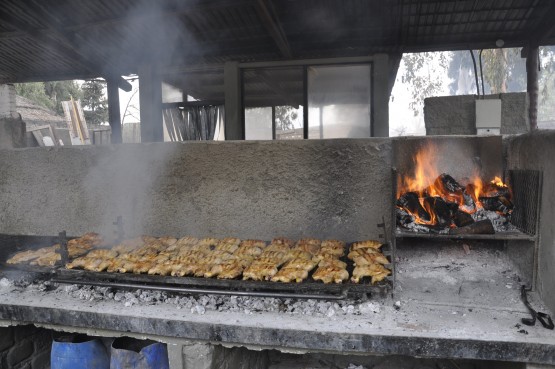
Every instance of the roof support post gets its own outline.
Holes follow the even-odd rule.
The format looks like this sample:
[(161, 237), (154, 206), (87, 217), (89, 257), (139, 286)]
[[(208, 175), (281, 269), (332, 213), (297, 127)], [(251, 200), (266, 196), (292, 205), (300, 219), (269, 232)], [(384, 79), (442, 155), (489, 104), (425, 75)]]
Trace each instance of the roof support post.
[(107, 81), (108, 107), (109, 122), (111, 129), (111, 143), (114, 144), (122, 143), (122, 127), (120, 113), (119, 86), (118, 79), (108, 78)]
[(390, 69), (389, 64), (389, 59), (387, 54), (377, 54), (373, 56), (372, 69), (372, 107), (371, 132), (371, 136), (376, 137), (389, 137), (389, 111), (388, 107), (390, 95), (389, 84)]
[(138, 67), (139, 85), (140, 112), (141, 130), (141, 142), (163, 142), (162, 99), (161, 80), (152, 64), (145, 64)]
[(245, 135), (244, 131), (243, 118), (242, 93), (242, 88), (241, 73), (238, 62), (226, 62), (224, 66), (224, 79), (225, 101), (225, 140), (244, 140)]
[(536, 130), (537, 128), (538, 95), (539, 88), (538, 81), (539, 57), (539, 52), (538, 46), (531, 46), (527, 48), (526, 62), (527, 82), (527, 91), (529, 98), (529, 114), (530, 130)]

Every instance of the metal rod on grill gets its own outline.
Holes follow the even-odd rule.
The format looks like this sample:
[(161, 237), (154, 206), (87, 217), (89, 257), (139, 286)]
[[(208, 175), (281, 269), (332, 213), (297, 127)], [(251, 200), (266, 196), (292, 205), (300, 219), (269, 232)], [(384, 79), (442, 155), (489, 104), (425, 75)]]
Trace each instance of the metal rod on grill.
[(69, 280), (53, 278), (51, 281), (55, 283), (66, 284), (78, 284), (94, 286), (128, 289), (145, 289), (170, 292), (174, 292), (194, 294), (234, 295), (239, 296), (261, 297), (284, 298), (313, 299), (340, 300), (345, 299), (348, 294), (348, 289), (343, 289), (340, 294), (336, 295), (326, 294), (312, 294), (290, 293), (268, 292), (244, 291), (237, 291), (221, 289), (208, 289), (189, 287), (178, 287), (155, 285), (146, 285), (131, 283), (110, 282)]
[(69, 254), (67, 242), (67, 235), (65, 230), (61, 232), (59, 232), (59, 240), (58, 240), (60, 247), (59, 251), (60, 253), (61, 261), (61, 265), (64, 266), (69, 262)]

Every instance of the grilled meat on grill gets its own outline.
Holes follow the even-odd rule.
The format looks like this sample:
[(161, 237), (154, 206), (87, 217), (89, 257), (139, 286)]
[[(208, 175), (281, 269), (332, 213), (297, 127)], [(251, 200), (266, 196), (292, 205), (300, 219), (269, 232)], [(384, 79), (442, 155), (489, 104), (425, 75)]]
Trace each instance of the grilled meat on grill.
[(283, 267), (285, 268), (280, 269), (278, 273), (273, 277), (272, 276), (271, 281), (275, 282), (279, 282), (288, 283), (294, 280), (298, 283), (301, 282), (308, 277), (308, 270), (302, 269)]
[(322, 282), (327, 284), (332, 282), (337, 283), (341, 283), (349, 278), (349, 274), (346, 269), (331, 265), (329, 266), (319, 267), (312, 276), (314, 280), (321, 280)]
[(372, 278), (372, 285), (382, 280), (392, 272), (379, 264), (370, 264), (368, 265), (358, 265), (355, 267), (351, 281), (355, 283), (359, 283), (360, 279), (364, 277), (368, 276)]

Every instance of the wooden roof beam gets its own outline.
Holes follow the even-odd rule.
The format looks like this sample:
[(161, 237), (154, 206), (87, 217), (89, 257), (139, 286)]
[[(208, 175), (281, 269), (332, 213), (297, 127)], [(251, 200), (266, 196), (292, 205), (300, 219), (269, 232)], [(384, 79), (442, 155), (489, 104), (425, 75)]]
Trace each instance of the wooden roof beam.
[(270, 0), (256, 0), (257, 4), (256, 9), (262, 23), (273, 39), (283, 56), (290, 59), (293, 55), (285, 33), (282, 28), (278, 17), (274, 7)]

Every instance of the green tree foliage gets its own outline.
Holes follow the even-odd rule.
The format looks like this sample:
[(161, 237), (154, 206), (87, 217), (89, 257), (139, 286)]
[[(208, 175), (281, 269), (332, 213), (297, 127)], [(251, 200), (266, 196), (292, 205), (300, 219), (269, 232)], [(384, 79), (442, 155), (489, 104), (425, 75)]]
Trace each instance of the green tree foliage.
[(83, 97), (83, 93), (80, 87), (76, 81), (70, 80), (64, 81), (53, 81), (44, 83), (45, 92), (49, 96), (50, 100), (55, 103), (55, 109), (58, 114), (63, 115), (63, 110), (61, 104), (62, 101), (67, 101), (71, 99), (72, 96), (74, 100), (81, 100)]
[(44, 82), (34, 82), (32, 83), (23, 83), (15, 84), (15, 89), (17, 95), (24, 97), (43, 107), (54, 110), (55, 108), (55, 103), (48, 96), (45, 91)]
[(295, 122), (298, 118), (298, 114), (297, 109), (291, 106), (276, 106), (275, 110), (276, 130), (281, 131), (290, 130), (295, 128)]
[(83, 94), (82, 105), (87, 123), (90, 124), (102, 124), (108, 120), (108, 105), (104, 90), (104, 84), (101, 82), (92, 80), (90, 81), (86, 81), (81, 87)]
[(435, 96), (441, 91), (444, 81), (445, 72), (447, 69), (452, 58), (451, 52), (441, 52), (437, 53), (429, 52), (422, 53), (404, 54), (402, 61), (405, 67), (405, 72), (402, 78), (402, 82), (408, 84), (410, 88), (412, 100), (409, 104), (409, 108), (413, 111), (416, 117), (422, 109), (424, 98), (428, 97)]
[[(471, 78), (470, 88), (465, 93), (476, 93), (476, 85), (474, 81), (474, 68), (469, 51), (457, 51), (459, 52), (424, 53), (404, 54), (403, 59), (405, 70), (401, 78), (402, 82), (407, 83), (411, 93), (412, 100), (409, 107), (414, 113), (415, 117), (421, 111), (424, 98), (439, 95), (443, 92), (442, 88), (446, 76), (450, 79), (449, 88), (451, 94), (459, 93), (458, 88), (458, 80), (463, 74)], [(488, 49), (482, 51), (482, 68), (484, 80), (484, 90), (486, 94), (493, 94), (511, 91), (526, 91), (526, 78), (525, 59), (520, 57), (520, 49), (515, 48), (511, 49)], [(541, 47), (540, 52), (541, 69), (539, 80), (540, 90), (539, 113), (540, 119), (555, 119), (555, 47)], [(479, 50), (474, 50), (478, 72), (478, 77), (480, 81)], [(480, 82), (480, 94), (482, 90)]]
[(62, 101), (69, 100), (71, 96), (76, 100), (82, 98), (83, 94), (77, 82), (72, 80), (68, 80), (64, 81), (38, 82), (15, 84), (15, 87), (17, 95), (24, 97), (43, 107), (53, 110), (58, 114), (63, 116), (63, 110), (61, 104)]

